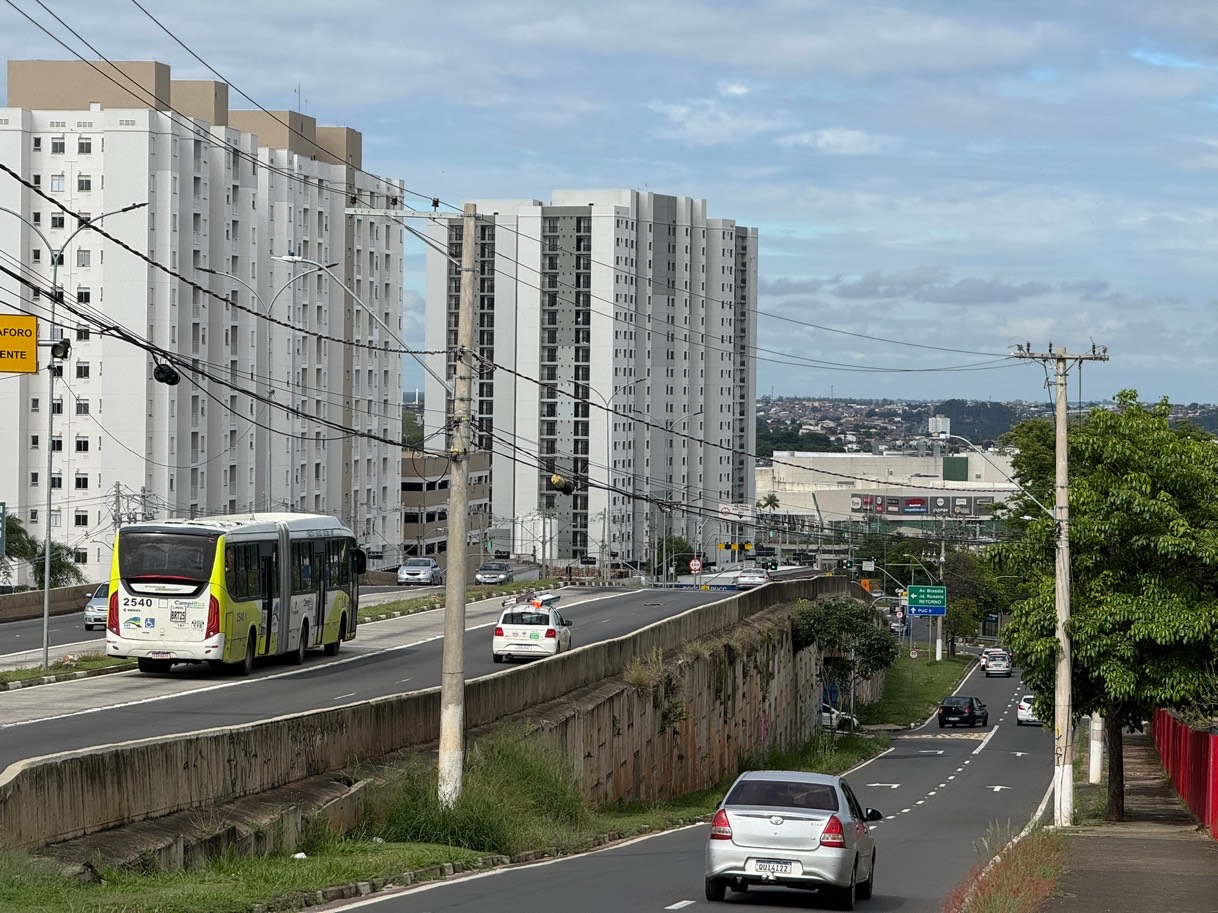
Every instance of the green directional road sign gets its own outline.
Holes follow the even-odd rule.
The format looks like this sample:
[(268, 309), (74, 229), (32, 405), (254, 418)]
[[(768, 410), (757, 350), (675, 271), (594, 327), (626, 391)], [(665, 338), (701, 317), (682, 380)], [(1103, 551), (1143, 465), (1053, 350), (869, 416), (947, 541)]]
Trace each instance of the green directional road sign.
[(947, 599), (946, 586), (911, 585), (908, 589), (908, 605), (913, 606), (945, 606)]

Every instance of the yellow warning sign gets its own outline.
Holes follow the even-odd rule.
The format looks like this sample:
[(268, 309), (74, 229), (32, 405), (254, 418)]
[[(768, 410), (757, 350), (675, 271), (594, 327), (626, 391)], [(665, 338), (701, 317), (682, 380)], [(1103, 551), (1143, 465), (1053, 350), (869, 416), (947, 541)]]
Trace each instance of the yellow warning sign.
[(30, 315), (0, 314), (0, 373), (36, 373), (38, 369), (37, 346), (37, 317)]

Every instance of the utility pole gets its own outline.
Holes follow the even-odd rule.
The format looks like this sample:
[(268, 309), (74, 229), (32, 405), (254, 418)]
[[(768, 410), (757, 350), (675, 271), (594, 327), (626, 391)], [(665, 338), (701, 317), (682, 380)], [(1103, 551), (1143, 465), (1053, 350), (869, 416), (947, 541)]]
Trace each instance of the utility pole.
[(1014, 357), (1055, 363), (1055, 518), (1056, 534), (1055, 585), (1056, 635), (1058, 646), (1055, 669), (1054, 713), (1054, 822), (1057, 827), (1071, 826), (1073, 822), (1073, 758), (1072, 651), (1068, 627), (1070, 616), (1070, 567), (1067, 407), (1067, 366), (1069, 361), (1108, 361), (1107, 347), (1092, 347), (1091, 353), (1069, 355), (1064, 347), (1055, 350), (1051, 344), (1047, 353), (1033, 353), (1029, 344), (1017, 347)]
[(449, 503), (449, 541), (456, 544), (456, 567), (452, 559), (452, 548), (446, 579), (444, 633), (443, 637), (438, 779), (438, 798), (443, 805), (451, 807), (459, 797), (462, 783), (464, 747), (464, 646), (466, 595), (466, 555), (469, 523), (468, 504), (470, 429), (472, 419), (474, 303), (475, 299), (476, 207), (471, 202), (463, 206), (461, 271), (457, 324), (457, 348), (452, 420), (452, 441), (449, 454), (452, 464)]
[(114, 485), (114, 502), (113, 513), (114, 517), (113, 524), (116, 536), (121, 525), (122, 519), (122, 509), (120, 484), (117, 480)]

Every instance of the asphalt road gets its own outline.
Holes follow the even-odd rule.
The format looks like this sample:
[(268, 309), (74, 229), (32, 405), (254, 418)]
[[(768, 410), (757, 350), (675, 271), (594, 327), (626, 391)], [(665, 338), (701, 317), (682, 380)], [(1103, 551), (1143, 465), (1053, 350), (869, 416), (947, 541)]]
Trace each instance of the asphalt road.
[[(991, 711), (991, 725), (983, 729), (939, 730), (935, 722), (895, 737), (890, 751), (852, 771), (847, 778), (863, 803), (882, 810), (886, 818), (873, 826), (878, 847), (876, 893), (870, 901), (859, 901), (858, 910), (930, 913), (941, 910), (944, 899), (985, 856), (978, 851), (983, 842), (1005, 842), (1024, 827), (1044, 800), (1051, 779), (1052, 735), (1038, 727), (1017, 727), (1014, 706), (1022, 692), (1018, 677), (989, 679), (975, 672), (959, 691), (981, 697)], [(583, 913), (613, 913), (673, 910), (695, 905), (712, 908), (703, 895), (703, 854), (709, 828), (700, 825), (616, 845), (590, 854), (513, 867), (327, 907), (331, 910), (367, 909), (371, 913), (432, 913), (492, 909), (500, 913), (534, 913), (538, 910), (578, 909)], [(754, 887), (746, 894), (729, 894), (725, 907), (752, 910), (827, 909), (833, 905), (811, 893)]]
[[(301, 668), (276, 660), (259, 662), (250, 678), (241, 678), (201, 665), (178, 665), (167, 675), (148, 675), (134, 671), (52, 684), (0, 693), (0, 770), (15, 761), (63, 751), (239, 724), (320, 708), (329, 708), (439, 685), (444, 612), (433, 611), (361, 625), (355, 640), (344, 645), (340, 656), (331, 659), (314, 650)], [(575, 647), (620, 636), (690, 608), (723, 598), (723, 593), (673, 590), (575, 590), (565, 593), (561, 604), (564, 614), (572, 620)], [(468, 605), (465, 671), (468, 680), (504, 669), (491, 660), (490, 629), (502, 611), (499, 599)]]

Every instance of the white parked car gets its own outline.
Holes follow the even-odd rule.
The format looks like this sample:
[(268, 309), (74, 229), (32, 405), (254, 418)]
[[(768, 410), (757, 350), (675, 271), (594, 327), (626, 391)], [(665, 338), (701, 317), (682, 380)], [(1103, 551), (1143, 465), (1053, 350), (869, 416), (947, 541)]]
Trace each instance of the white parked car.
[(1025, 694), (1020, 699), (1017, 705), (1017, 725), (1040, 725), (1041, 721), (1037, 717), (1034, 707), (1034, 698), (1032, 694)]
[(564, 617), (556, 607), (542, 603), (541, 598), (535, 598), (532, 604), (510, 607), (503, 612), (494, 630), (492, 642), (492, 657), (495, 664), (509, 660), (548, 657), (572, 649), (571, 622)]
[(857, 718), (849, 713), (833, 707), (827, 702), (822, 702), (821, 708), (820, 721), (822, 728), (849, 731), (857, 729), (859, 722)]

